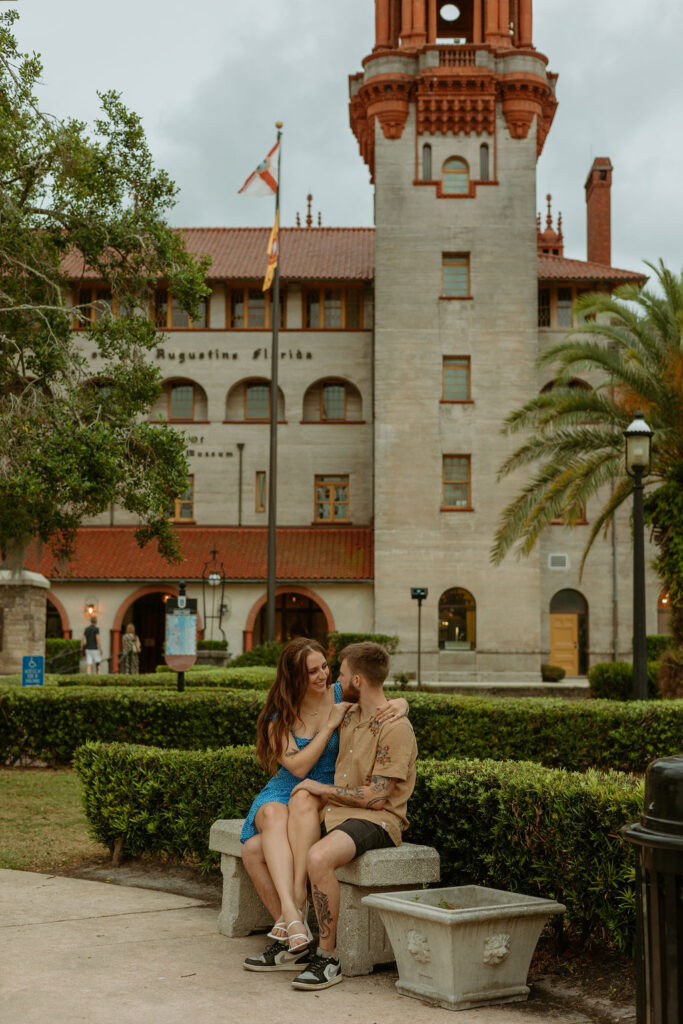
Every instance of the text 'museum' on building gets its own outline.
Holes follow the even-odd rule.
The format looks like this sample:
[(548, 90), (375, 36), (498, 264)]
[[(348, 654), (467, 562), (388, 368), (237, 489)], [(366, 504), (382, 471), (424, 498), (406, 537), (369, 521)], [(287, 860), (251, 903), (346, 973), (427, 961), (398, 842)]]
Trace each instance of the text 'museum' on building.
[[(537, 217), (536, 164), (554, 117), (556, 77), (533, 45), (531, 0), (461, 0), (457, 7), (434, 0), (376, 0), (376, 44), (350, 82), (350, 121), (375, 189), (375, 228), (340, 229), (309, 226), (282, 231), (279, 397), (277, 628), (280, 637), (341, 631), (397, 634), (402, 640), (394, 668), (413, 669), (418, 622), (409, 587), (429, 587), (422, 614), (423, 676), (435, 679), (538, 679), (542, 660), (561, 664), (571, 676), (585, 672), (591, 662), (631, 653), (630, 529), (626, 513), (596, 546), (579, 581), (579, 563), (594, 510), (587, 506), (584, 526), (551, 526), (533, 556), (493, 568), (488, 557), (500, 513), (521, 486), (518, 478), (497, 482), (497, 471), (511, 443), (499, 433), (503, 418), (553, 381), (536, 375), (535, 357), (572, 327), (572, 303), (580, 292), (644, 281), (640, 274), (611, 267), (610, 230), (611, 162), (596, 158), (587, 179), (588, 259), (565, 258), (561, 221)], [(135, 521), (116, 509), (80, 530), (76, 559), (66, 568), (44, 555), (39, 567), (51, 580), (48, 626), (53, 632), (80, 635), (92, 606), (114, 658), (127, 623), (133, 620), (143, 643), (142, 669), (152, 669), (162, 658), (164, 603), (184, 577), (190, 596), (205, 597), (208, 564), (226, 576), (221, 625), (235, 654), (263, 640), (266, 579), (271, 311), (269, 294), (262, 291), (268, 229), (186, 229), (189, 250), (211, 255), (210, 299), (191, 322), (161, 282), (152, 311), (166, 338), (151, 356), (163, 372), (163, 392), (150, 417), (189, 435), (190, 483), (173, 508), (185, 562), (174, 567), (134, 543)], [(76, 303), (94, 302), (93, 315), (105, 315), (110, 296), (75, 260), (69, 267)], [(648, 630), (657, 631), (657, 582), (649, 578)], [(212, 612), (205, 636), (220, 639)]]

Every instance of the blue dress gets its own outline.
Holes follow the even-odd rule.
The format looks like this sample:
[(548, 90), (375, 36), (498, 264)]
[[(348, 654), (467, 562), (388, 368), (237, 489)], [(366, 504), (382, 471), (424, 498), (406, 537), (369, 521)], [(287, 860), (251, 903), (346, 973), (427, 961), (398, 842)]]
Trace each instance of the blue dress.
[[(254, 823), (254, 817), (261, 806), (268, 802), (277, 802), (287, 805), (293, 788), (302, 780), (281, 766), (277, 773), (258, 794), (251, 806), (241, 832), (240, 841), (244, 843), (258, 833)], [(332, 735), (319, 759), (313, 767), (307, 777), (326, 784), (333, 784), (335, 765), (339, 749), (339, 739), (336, 729)], [(307, 738), (300, 738), (293, 734), (299, 751), (303, 749), (312, 741)], [(342, 699), (340, 682), (334, 685), (334, 704), (340, 703)]]

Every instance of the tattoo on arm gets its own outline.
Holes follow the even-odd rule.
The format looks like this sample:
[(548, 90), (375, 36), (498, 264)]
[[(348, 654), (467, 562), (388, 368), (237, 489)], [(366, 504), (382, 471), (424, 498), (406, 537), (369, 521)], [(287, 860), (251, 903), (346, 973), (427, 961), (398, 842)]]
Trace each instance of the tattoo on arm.
[(319, 935), (321, 939), (325, 939), (329, 937), (331, 933), (331, 929), (335, 922), (329, 907), (329, 900), (327, 894), (323, 892), (313, 883), (312, 886), (312, 897), (319, 928)]

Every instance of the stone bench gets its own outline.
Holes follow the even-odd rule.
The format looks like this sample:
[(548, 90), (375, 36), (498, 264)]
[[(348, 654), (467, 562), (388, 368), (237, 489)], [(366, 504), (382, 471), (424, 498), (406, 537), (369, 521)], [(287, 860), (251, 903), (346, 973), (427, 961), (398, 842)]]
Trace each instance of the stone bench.
[[(345, 976), (356, 976), (370, 973), (375, 965), (394, 961), (394, 955), (378, 913), (360, 901), (368, 894), (419, 888), (423, 884), (438, 882), (440, 877), (440, 864), (438, 852), (430, 847), (404, 843), (400, 847), (370, 851), (336, 871), (340, 886), (340, 909), (337, 940), (337, 947)], [(221, 869), (223, 877), (223, 895), (218, 927), (221, 934), (231, 937), (245, 936), (253, 931), (266, 930), (272, 925), (272, 918), (260, 900), (242, 863), (240, 837), (243, 819), (218, 820), (211, 827), (209, 849), (221, 853)]]

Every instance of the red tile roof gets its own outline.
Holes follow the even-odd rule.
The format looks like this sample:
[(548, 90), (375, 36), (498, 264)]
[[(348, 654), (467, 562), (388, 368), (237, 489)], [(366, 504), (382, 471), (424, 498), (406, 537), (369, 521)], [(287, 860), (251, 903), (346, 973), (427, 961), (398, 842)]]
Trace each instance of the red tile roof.
[(608, 283), (616, 285), (626, 283), (644, 284), (647, 279), (645, 275), (631, 271), (611, 267), (592, 262), (569, 259), (562, 256), (546, 255), (538, 255), (538, 272), (539, 280), (546, 281), (578, 281)]
[[(137, 545), (132, 527), (84, 527), (78, 533), (75, 555), (70, 564), (58, 563), (50, 551), (46, 548), (39, 560), (33, 552), (27, 560), (27, 568), (39, 571), (52, 580), (195, 580), (201, 578), (204, 565), (211, 557), (211, 550), (216, 548), (229, 580), (265, 580), (267, 576), (267, 529), (244, 527), (208, 528), (187, 526), (176, 529), (184, 560), (177, 564), (168, 563), (159, 554), (154, 543), (142, 549)], [(315, 527), (284, 527), (277, 530), (277, 581), (312, 580), (360, 581), (373, 579), (374, 562), (373, 533), (372, 528)]]
[[(372, 281), (374, 274), (375, 241), (373, 228), (288, 228), (281, 231), (282, 264), (281, 273), (283, 280), (311, 280)], [(213, 259), (207, 278), (226, 280), (257, 280), (264, 276), (267, 263), (266, 251), (270, 233), (269, 228), (183, 228), (182, 232), (190, 252), (196, 255), (209, 254)], [(72, 279), (96, 276), (84, 269), (82, 256), (77, 252), (69, 255), (64, 262), (65, 273)]]
[[(373, 228), (288, 228), (282, 230), (282, 279), (286, 280), (373, 281), (375, 269), (375, 232)], [(266, 251), (270, 228), (182, 228), (190, 252), (196, 255), (207, 254), (213, 257), (208, 280), (257, 280), (264, 276), (266, 264)], [(538, 255), (539, 280), (602, 282), (615, 284), (629, 282), (643, 284), (647, 277), (638, 273), (588, 262), (549, 255)], [(94, 274), (84, 269), (81, 255), (73, 252), (64, 262), (65, 273), (72, 279), (95, 278)]]

